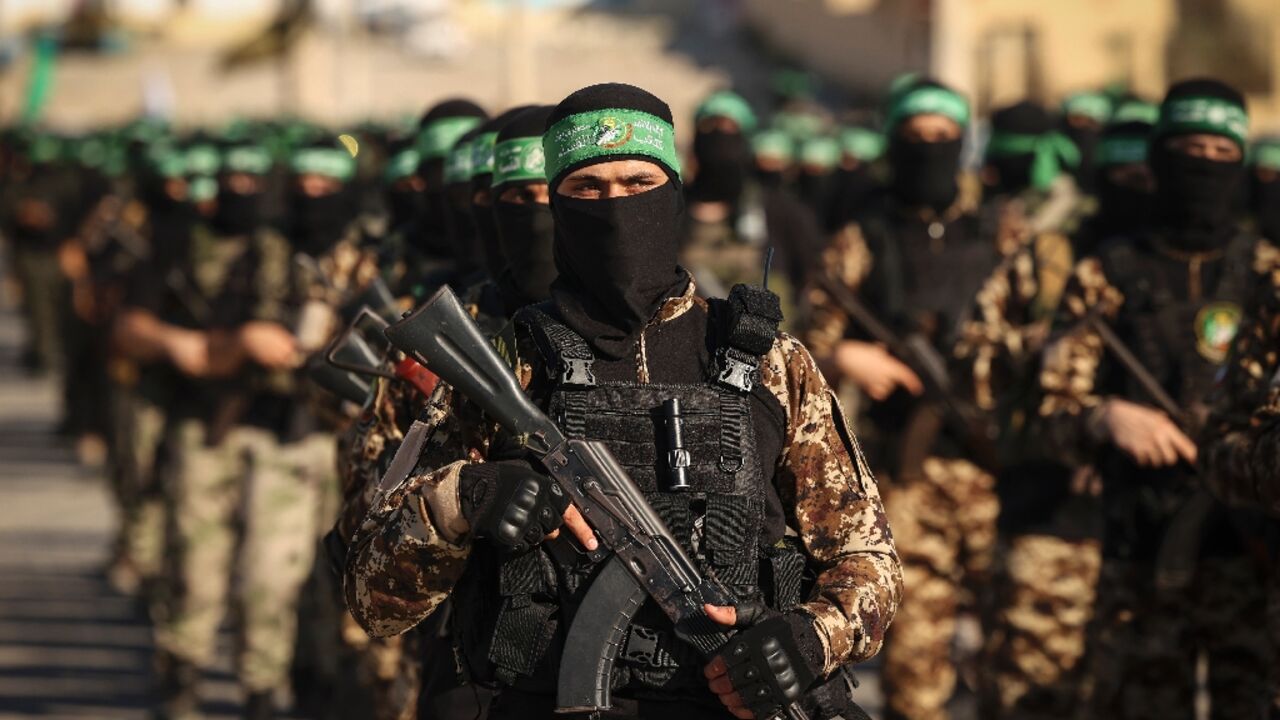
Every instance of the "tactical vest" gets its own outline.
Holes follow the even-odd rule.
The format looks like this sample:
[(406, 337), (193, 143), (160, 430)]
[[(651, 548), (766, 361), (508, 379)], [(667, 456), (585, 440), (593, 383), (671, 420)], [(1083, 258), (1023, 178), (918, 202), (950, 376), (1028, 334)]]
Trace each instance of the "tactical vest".
[[(1254, 284), (1250, 265), (1257, 239), (1239, 235), (1218, 255), (1179, 259), (1128, 240), (1111, 242), (1100, 256), (1105, 276), (1125, 297), (1118, 317), (1114, 321), (1114, 329), (1172, 398), (1186, 411), (1205, 399), (1223, 362)], [(1153, 561), (1168, 522), (1194, 490), (1187, 472), (1178, 468), (1151, 469), (1138, 467), (1118, 450), (1107, 447), (1097, 461), (1104, 478), (1118, 480), (1104, 483), (1104, 505), (1107, 519), (1105, 551), (1110, 556), (1146, 561)], [(1234, 555), (1240, 553), (1238, 533), (1230, 527), (1243, 520), (1219, 509), (1206, 529), (1201, 552), (1213, 555)], [(1154, 402), (1131, 375), (1116, 363), (1109, 363), (1097, 380), (1098, 391), (1154, 406)], [(1199, 283), (1199, 294), (1190, 292), (1189, 284)]]
[[(716, 359), (703, 382), (688, 384), (644, 384), (637, 382), (597, 382), (591, 368), (596, 359), (586, 341), (556, 318), (549, 303), (522, 309), (514, 318), (520, 334), (535, 346), (552, 385), (544, 406), (569, 437), (604, 441), (684, 548), (705, 573), (714, 574), (740, 602), (761, 602), (781, 610), (799, 603), (805, 557), (789, 543), (767, 544), (763, 532), (766, 493), (774, 492), (763, 471), (752, 418), (750, 390), (757, 382), (761, 349), (771, 347), (778, 320), (742, 312), (724, 340), (715, 337), (731, 312), (726, 301), (712, 301), (708, 324)], [(455, 594), (455, 634), (471, 679), (490, 680), (531, 692), (554, 693), (563, 640), (577, 607), (599, 568), (562, 537), (523, 555), (500, 557), (486, 546), (475, 545), (464, 578)], [(670, 624), (653, 603), (646, 603), (635, 617), (618, 656), (613, 682), (615, 688), (706, 691), (700, 655), (670, 632)], [(671, 448), (664, 403), (678, 399), (684, 447)], [(672, 487), (676, 468), (683, 470), (683, 490)]]

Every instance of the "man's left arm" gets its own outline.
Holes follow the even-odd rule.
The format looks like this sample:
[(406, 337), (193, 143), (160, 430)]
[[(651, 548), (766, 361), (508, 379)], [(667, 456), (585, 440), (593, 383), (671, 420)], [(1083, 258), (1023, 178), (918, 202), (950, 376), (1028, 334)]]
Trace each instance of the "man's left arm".
[(838, 402), (803, 344), (782, 333), (761, 365), (762, 382), (783, 406), (787, 426), (783, 450), (775, 481), (791, 526), (799, 534), (810, 563), (819, 575), (809, 599), (796, 610), (811, 620), (823, 652), (822, 675), (828, 675), (842, 665), (867, 659), (877, 653), (903, 594), (901, 568), (876, 483), (852, 434), (847, 431)]

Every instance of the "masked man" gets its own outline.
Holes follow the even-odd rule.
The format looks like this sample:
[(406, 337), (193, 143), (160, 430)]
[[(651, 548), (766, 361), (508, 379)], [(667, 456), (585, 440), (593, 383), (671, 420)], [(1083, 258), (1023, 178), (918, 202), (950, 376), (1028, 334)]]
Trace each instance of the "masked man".
[[(1063, 459), (1095, 463), (1101, 477), (1104, 509), (1103, 562), (1097, 605), (1095, 714), (1104, 718), (1190, 717), (1196, 694), (1197, 655), (1207, 657), (1210, 701), (1214, 718), (1260, 717), (1269, 702), (1270, 651), (1265, 633), (1263, 580), (1252, 554), (1257, 523), (1243, 514), (1233, 514), (1194, 493), (1193, 467), (1200, 453), (1192, 440), (1211, 381), (1226, 359), (1245, 305), (1266, 277), (1259, 272), (1273, 266), (1274, 247), (1236, 228), (1231, 201), (1244, 175), (1243, 155), (1248, 124), (1242, 96), (1235, 90), (1214, 80), (1189, 80), (1174, 85), (1164, 99), (1147, 155), (1156, 185), (1152, 222), (1132, 237), (1109, 243), (1078, 263), (1055, 320), (1056, 338), (1047, 350), (1041, 382), (1045, 397), (1041, 407), (1048, 437)], [(1125, 344), (1138, 362), (1125, 362), (1119, 343)]]
[[(848, 432), (844, 431), (838, 406), (806, 351), (787, 335), (778, 335), (776, 301), (752, 303), (752, 331), (740, 323), (735, 334), (721, 314), (722, 302), (699, 299), (686, 272), (675, 263), (683, 204), (671, 115), (664, 102), (640, 89), (618, 83), (585, 88), (567, 97), (549, 117), (543, 139), (559, 276), (551, 286), (551, 301), (517, 313), (519, 372), (534, 399), (554, 412), (562, 406), (569, 433), (636, 449), (626, 469), (700, 564), (732, 584), (741, 604), (737, 610), (707, 607), (708, 617), (727, 623), (758, 621), (742, 634), (743, 653), (732, 666), (722, 656), (709, 664), (672, 635), (669, 622), (654, 607), (639, 610), (632, 652), (622, 652), (615, 682), (631, 717), (747, 717), (779, 702), (777, 670), (798, 678), (797, 686), (830, 676), (844, 701), (843, 678), (834, 674), (846, 664), (873, 655), (901, 592), (897, 561), (873, 480)], [(560, 647), (594, 564), (571, 559), (599, 545), (576, 510), (555, 501), (551, 482), (513, 448), (508, 437), (465, 437), (456, 417), (438, 431), (466, 453), (455, 453), (453, 462), (408, 478), (376, 505), (359, 532), (347, 564), (348, 604), (373, 634), (397, 634), (425, 619), (446, 597), (453, 596), (455, 634), (466, 673), (500, 687), (489, 718), (544, 717), (553, 708)], [(735, 408), (710, 411), (689, 436), (705, 438), (694, 448), (691, 495), (668, 489), (667, 471), (658, 471), (653, 448), (657, 407), (672, 396), (689, 408)], [(759, 366), (752, 382), (736, 385), (716, 379), (727, 352)], [(783, 578), (782, 567), (808, 566), (816, 581), (801, 591), (768, 578)], [(590, 371), (568, 384), (546, 373), (571, 357), (587, 362)], [(737, 665), (761, 644), (776, 648), (776, 668)], [(649, 637), (656, 652), (641, 652)]]

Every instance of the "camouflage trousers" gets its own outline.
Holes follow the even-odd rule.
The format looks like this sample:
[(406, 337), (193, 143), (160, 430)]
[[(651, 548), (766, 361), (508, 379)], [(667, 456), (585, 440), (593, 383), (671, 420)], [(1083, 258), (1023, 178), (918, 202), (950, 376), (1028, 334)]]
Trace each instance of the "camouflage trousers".
[(61, 327), (67, 302), (66, 280), (60, 271), (56, 251), (17, 245), (12, 252), (14, 274), (22, 287), (23, 299), (23, 313), (28, 335), (28, 353), (36, 368), (43, 371), (50, 371), (62, 367), (63, 355)]
[(1101, 561), (1099, 540), (1068, 540), (1053, 536), (1026, 534), (1002, 541), (994, 579), (983, 678), (983, 717), (1022, 720), (1064, 720), (1080, 716), (1085, 699), (1088, 663), (1086, 653), (1089, 622), (1092, 618)]
[(946, 705), (956, 688), (957, 672), (951, 656), (958, 615), (966, 597), (985, 585), (992, 569), (999, 507), (994, 478), (966, 460), (931, 457), (925, 460), (919, 476), (881, 483), (881, 490), (903, 568), (905, 593), (882, 650), (886, 716), (914, 720), (933, 720), (947, 718)]
[(1157, 590), (1151, 566), (1108, 560), (1103, 563), (1098, 594), (1093, 671), (1095, 676), (1094, 717), (1121, 720), (1190, 720), (1196, 717), (1197, 664), (1202, 656), (1207, 659), (1211, 717), (1215, 720), (1263, 718), (1270, 703), (1272, 649), (1266, 631), (1266, 604), (1264, 583), (1254, 562), (1249, 559), (1216, 559), (1203, 561), (1190, 587), (1179, 591)]
[(115, 561), (125, 563), (143, 580), (159, 577), (163, 569), (165, 520), (158, 473), (163, 472), (159, 465), (162, 441), (165, 431), (165, 415), (163, 409), (143, 398), (128, 388), (121, 387), (112, 400), (115, 430), (113, 437), (111, 482), (113, 493), (120, 512), (120, 524), (114, 550)]
[(287, 682), (297, 631), (297, 594), (312, 568), (320, 528), (319, 497), (325, 485), (331, 485), (336, 461), (333, 437), (317, 433), (295, 443), (282, 444), (269, 432), (244, 426), (233, 429), (219, 446), (207, 448), (203, 423), (190, 421), (178, 424), (172, 444), (174, 465), (166, 492), (169, 516), (171, 608), (157, 628), (158, 650), (204, 667), (214, 659), (218, 626), (231, 609), (236, 621), (236, 666), (241, 685), (250, 692), (273, 689)]

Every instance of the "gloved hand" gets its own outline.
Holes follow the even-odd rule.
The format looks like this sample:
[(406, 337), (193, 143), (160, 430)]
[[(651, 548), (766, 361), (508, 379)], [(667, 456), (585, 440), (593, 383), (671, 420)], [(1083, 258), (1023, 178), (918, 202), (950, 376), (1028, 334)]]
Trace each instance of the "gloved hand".
[(744, 720), (772, 717), (778, 709), (799, 701), (821, 672), (823, 661), (823, 652), (810, 618), (798, 613), (774, 616), (757, 623), (732, 638), (704, 670), (710, 688), (734, 716)]
[(501, 461), (467, 465), (460, 471), (459, 488), (462, 511), (471, 526), (473, 536), (478, 539), (485, 539), (505, 549), (518, 553), (536, 545), (561, 526), (569, 501), (553, 480), (521, 461)]

